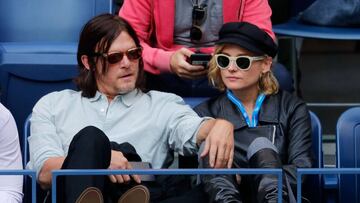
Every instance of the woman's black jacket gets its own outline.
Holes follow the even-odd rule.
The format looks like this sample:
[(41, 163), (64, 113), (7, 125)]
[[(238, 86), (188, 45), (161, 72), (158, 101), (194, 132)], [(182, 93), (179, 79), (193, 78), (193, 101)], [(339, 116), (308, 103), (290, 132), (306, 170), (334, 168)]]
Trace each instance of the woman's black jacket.
[[(215, 118), (221, 118), (229, 121), (234, 125), (235, 147), (235, 151), (233, 168), (249, 168), (246, 152), (248, 145), (258, 136), (264, 136), (270, 139), (277, 148), (282, 164), (283, 171), (291, 186), (292, 190), (296, 192), (296, 168), (310, 168), (313, 164), (312, 140), (311, 133), (311, 125), (309, 112), (305, 103), (296, 97), (284, 91), (280, 91), (274, 95), (266, 96), (259, 113), (258, 120), (259, 131), (249, 128), (241, 113), (233, 103), (227, 98), (226, 93), (211, 99), (195, 107), (195, 111), (201, 116), (209, 116)], [(246, 176), (242, 176), (240, 188), (240, 193), (243, 193), (242, 190), (249, 190), (249, 184), (252, 184)]]

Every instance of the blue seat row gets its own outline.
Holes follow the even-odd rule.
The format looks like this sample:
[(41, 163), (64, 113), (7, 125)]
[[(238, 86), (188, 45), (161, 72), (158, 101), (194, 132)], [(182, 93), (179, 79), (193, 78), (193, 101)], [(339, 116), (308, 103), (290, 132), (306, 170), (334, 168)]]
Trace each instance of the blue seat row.
[(77, 75), (77, 67), (76, 56), (78, 40), (81, 28), (87, 21), (96, 15), (103, 13), (109, 13), (113, 12), (113, 0), (63, 0), (59, 1), (35, 0), (19, 0), (15, 1), (0, 1), (0, 92), (0, 100), (14, 115), (20, 134), (22, 134), (22, 126), (26, 118), (30, 113), (33, 106), (38, 99), (46, 93), (67, 88), (75, 89), (75, 87), (70, 81)]
[(85, 23), (92, 17), (98, 14), (113, 12), (113, 0), (63, 0), (59, 1), (37, 0), (18, 0), (14, 1), (0, 1), (0, 42), (77, 42), (80, 30)]
[[(309, 176), (308, 180), (303, 187), (304, 189), (303, 193), (313, 201), (311, 202), (320, 202), (322, 201), (333, 202), (339, 199), (343, 202), (359, 202), (354, 200), (360, 200), (359, 197), (360, 193), (359, 180), (353, 175), (335, 175), (335, 173), (318, 173), (326, 175), (322, 176), (318, 175)], [(357, 158), (359, 153), (360, 148), (357, 147), (360, 142), (360, 107), (347, 109), (339, 118), (337, 126), (337, 140), (336, 144), (337, 148), (337, 152), (336, 156), (337, 162), (336, 168), (359, 168), (360, 159)], [(314, 168), (319, 169), (324, 168), (322, 146), (322, 130), (319, 118), (312, 112), (310, 112), (311, 123), (312, 127), (313, 149), (315, 156)], [(29, 116), (26, 120), (24, 127), (24, 134), (22, 138), (23, 159), (25, 163), (28, 161), (28, 155), (27, 136), (29, 136), (29, 129), (30, 127)], [(185, 102), (193, 107), (208, 98), (188, 97), (190, 98), (184, 98)]]
[[(206, 174), (240, 174), (244, 175), (261, 174), (273, 174), (277, 175), (280, 181), (278, 183), (278, 202), (282, 202), (282, 195), (281, 191), (282, 183), (282, 175), (283, 171), (280, 169), (146, 169), (136, 170), (138, 169), (130, 170), (109, 170), (105, 169), (101, 170), (97, 169), (78, 169), (76, 170), (56, 170), (52, 172), (52, 202), (56, 203), (57, 179), (59, 176), (86, 175), (98, 175), (121, 174), (132, 174), (147, 175), (151, 174), (158, 175), (190, 175), (197, 174), (201, 175)], [(360, 174), (360, 168), (314, 168), (310, 169), (297, 169), (297, 202), (301, 203), (302, 190), (306, 188), (301, 184), (301, 180), (304, 175), (313, 175), (317, 176), (326, 175), (332, 175), (339, 176), (350, 175), (352, 176)], [(32, 179), (31, 189), (31, 199), (28, 195), (23, 198), (28, 198), (27, 202), (36, 203), (37, 198), (36, 191), (36, 179), (35, 181), (36, 172), (32, 170), (0, 170), (0, 175), (26, 175), (31, 177)], [(357, 198), (351, 200), (351, 196), (344, 199), (340, 199), (339, 202), (358, 202)], [(313, 185), (312, 189), (318, 187), (318, 189), (323, 189), (318, 185)], [(346, 185), (347, 189), (352, 185)]]
[[(36, 0), (17, 0), (15, 1), (0, 1), (0, 100), (12, 113), (15, 119), (18, 129), (20, 135), (24, 134), (22, 126), (34, 105), (43, 95), (50, 92), (65, 89), (75, 89), (75, 85), (72, 82), (73, 78), (78, 74), (76, 58), (77, 47), (79, 35), (83, 25), (90, 19), (95, 16), (102, 13), (113, 13), (113, 0), (64, 0), (58, 1)], [(29, 195), (28, 184), (28, 178), (25, 178), (25, 185), (24, 189), (25, 195)], [(27, 143), (20, 139), (20, 146), (27, 146)], [(23, 202), (29, 202), (29, 198), (25, 198)], [(28, 160), (24, 156), (24, 164)]]
[[(306, 24), (299, 20), (299, 14), (316, 0), (290, 0), (292, 18), (287, 22), (273, 26), (274, 31), (278, 37), (286, 37), (292, 39), (292, 50), (290, 50), (290, 57), (292, 61), (291, 68), (293, 75), (295, 89), (298, 87), (298, 64), (299, 54), (297, 48), (299, 47), (296, 38), (308, 38), (324, 40), (349, 40), (360, 41), (360, 27), (343, 27), (321, 26)], [(359, 108), (352, 108), (342, 114), (338, 120), (336, 138), (336, 168), (347, 168), (351, 167), (355, 168), (359, 168), (360, 159), (356, 157), (358, 156), (360, 148), (356, 146), (360, 143), (358, 137), (360, 136), (360, 132), (358, 127), (360, 122), (360, 112)], [(323, 191), (331, 197), (328, 201), (335, 202), (360, 202), (360, 180), (358, 180), (358, 176), (350, 175), (325, 175), (323, 181), (324, 188), (327, 190)], [(315, 102), (313, 106), (331, 106), (331, 103), (320, 104)], [(338, 106), (345, 106), (349, 104), (339, 103)], [(351, 104), (352, 105), (360, 105), (358, 104)], [(337, 194), (333, 195), (335, 191)]]
[[(310, 112), (310, 115), (312, 127), (313, 149), (315, 155), (315, 159), (314, 168), (323, 168), (322, 147), (322, 140), (321, 142), (322, 136), (321, 125), (320, 121), (316, 115), (312, 112)], [(304, 192), (305, 195), (315, 202), (319, 202), (321, 199), (321, 187), (317, 186), (320, 186), (322, 182), (321, 176), (313, 176), (304, 184), (306, 184)], [(31, 115), (29, 115), (26, 120), (24, 126), (24, 134), (22, 138), (21, 137), (22, 143), (22, 147), (24, 166), (29, 159), (28, 146), (27, 142), (27, 138), (30, 134), (30, 119)], [(205, 97), (188, 97), (184, 98), (185, 102), (192, 107), (193, 107), (209, 98)]]
[[(285, 37), (291, 39), (291, 45), (290, 50), (279, 50), (279, 52), (283, 51), (289, 53), (289, 59), (292, 63), (286, 65), (291, 69), (294, 82), (294, 87), (297, 92), (299, 88), (298, 68), (300, 55), (298, 48), (302, 45), (298, 44), (297, 38), (306, 38), (326, 40), (360, 40), (360, 27), (346, 27), (324, 26), (312, 25), (303, 23), (299, 18), (299, 14), (317, 0), (289, 0), (291, 7), (290, 11), (292, 18), (286, 22), (281, 24), (274, 25), (273, 30), (277, 37), (281, 38)], [(329, 105), (326, 102), (325, 105)]]
[(48, 44), (24, 43), (0, 43), (0, 86), (1, 90), (0, 99), (1, 103), (11, 111), (17, 124), (20, 134), (23, 133), (21, 127), (37, 101), (44, 95), (50, 92), (69, 88), (74, 89), (75, 87), (71, 80), (78, 74), (76, 62), (76, 46), (69, 44), (59, 44), (56, 46), (51, 46)]

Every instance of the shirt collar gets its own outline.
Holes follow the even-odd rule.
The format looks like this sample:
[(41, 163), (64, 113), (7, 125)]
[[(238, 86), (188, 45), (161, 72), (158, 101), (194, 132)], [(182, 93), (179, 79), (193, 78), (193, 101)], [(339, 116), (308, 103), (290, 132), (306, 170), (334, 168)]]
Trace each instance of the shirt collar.
[(89, 98), (90, 103), (91, 102), (95, 102), (99, 100), (101, 97), (102, 95), (103, 94), (98, 91), (96, 91), (95, 96), (91, 98)]
[(125, 94), (119, 95), (114, 98), (116, 100), (121, 99), (121, 100), (124, 104), (125, 106), (129, 107), (133, 105), (143, 94), (139, 89), (136, 89), (132, 90), (132, 91)]
[[(117, 95), (114, 99), (114, 101), (122, 101), (122, 104), (123, 102), (125, 106), (129, 107), (136, 102), (139, 97), (143, 94), (140, 90), (136, 88), (136, 89), (133, 90), (125, 94), (121, 94)], [(94, 97), (90, 98), (90, 102), (95, 102), (102, 98), (100, 97), (106, 98), (106, 95), (98, 91), (97, 91)]]
[[(270, 95), (265, 97), (265, 99), (260, 110), (258, 120), (259, 118), (259, 124), (260, 122), (271, 123), (276, 123), (280, 120), (278, 119), (279, 111), (279, 100), (278, 96), (274, 95)], [(223, 110), (224, 115), (223, 113), (222, 117), (227, 120), (232, 122), (234, 126), (235, 129), (238, 129), (247, 126), (247, 124), (245, 120), (242, 115), (234, 104), (227, 98), (226, 94), (222, 94), (220, 101), (220, 105)]]

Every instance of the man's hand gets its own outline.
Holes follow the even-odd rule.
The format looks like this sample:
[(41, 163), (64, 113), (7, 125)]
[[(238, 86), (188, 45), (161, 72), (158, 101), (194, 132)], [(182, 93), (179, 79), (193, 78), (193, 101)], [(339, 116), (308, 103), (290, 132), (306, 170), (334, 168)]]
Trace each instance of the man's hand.
[(207, 74), (207, 70), (202, 66), (197, 65), (193, 65), (189, 64), (186, 60), (195, 52), (193, 52), (185, 48), (181, 48), (175, 52), (171, 55), (170, 64), (171, 71), (178, 75), (179, 77), (184, 78), (190, 79), (194, 79), (198, 78)]
[(209, 156), (209, 165), (214, 168), (231, 168), (233, 160), (234, 152), (234, 134), (233, 136), (234, 129), (233, 125), (229, 122), (225, 120), (220, 119), (216, 119), (211, 128), (205, 140), (205, 146), (203, 151), (200, 156), (203, 157), (207, 155)]
[(50, 188), (51, 187), (52, 177), (52, 170), (60, 170), (62, 166), (65, 159), (65, 157), (53, 157), (49, 158), (45, 161), (43, 166), (40, 171), (38, 179), (39, 181), (39, 183), (42, 189), (46, 190)]
[[(121, 152), (119, 151), (112, 150), (111, 153), (111, 160), (110, 164), (109, 169), (132, 169), (132, 167), (131, 165)], [(111, 182), (116, 183), (126, 183), (130, 181), (130, 176), (128, 175), (109, 175)], [(141, 183), (141, 181), (139, 175), (131, 175), (131, 176), (137, 183)]]

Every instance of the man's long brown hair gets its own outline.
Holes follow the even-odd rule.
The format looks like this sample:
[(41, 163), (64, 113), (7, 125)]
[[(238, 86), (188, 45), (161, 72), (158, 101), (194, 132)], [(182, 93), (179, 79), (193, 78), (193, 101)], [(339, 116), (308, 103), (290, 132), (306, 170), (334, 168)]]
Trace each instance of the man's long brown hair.
[[(108, 63), (101, 57), (94, 55), (95, 52), (106, 53), (108, 52), (113, 41), (119, 36), (121, 32), (127, 32), (134, 41), (137, 47), (140, 47), (140, 42), (134, 30), (127, 21), (116, 15), (108, 14), (102, 14), (91, 19), (83, 28), (80, 35), (77, 54), (77, 59), (79, 70), (79, 76), (74, 80), (79, 90), (82, 90), (82, 96), (89, 98), (94, 97), (98, 88), (96, 82), (96, 74), (104, 74), (108, 71)], [(136, 83), (136, 87), (142, 89), (144, 80), (143, 62), (142, 57), (139, 60), (139, 71)], [(90, 70), (86, 69), (81, 60), (82, 55), (88, 56), (89, 66), (90, 64)], [(102, 60), (102, 69), (100, 73), (96, 72), (96, 65), (98, 60)]]

